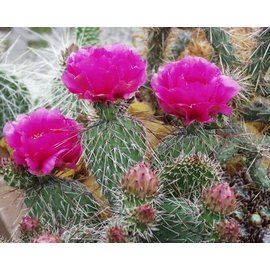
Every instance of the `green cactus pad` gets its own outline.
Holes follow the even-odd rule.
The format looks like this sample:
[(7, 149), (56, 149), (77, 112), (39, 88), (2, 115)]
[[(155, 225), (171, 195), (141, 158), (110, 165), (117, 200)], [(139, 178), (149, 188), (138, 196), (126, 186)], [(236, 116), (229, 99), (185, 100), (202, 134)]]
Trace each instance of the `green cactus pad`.
[(39, 184), (40, 180), (37, 176), (33, 175), (26, 170), (22, 168), (20, 168), (13, 166), (9, 166), (9, 165), (2, 168), (0, 168), (0, 175), (7, 184), (12, 187), (22, 189), (26, 189), (30, 188)]
[(13, 76), (11, 76), (1, 71), (0, 72), (0, 136), (2, 136), (2, 130), (5, 124), (10, 120), (14, 120), (18, 114), (24, 113), (28, 111), (30, 106), (30, 95), (26, 87), (21, 83)]
[(246, 70), (248, 75), (252, 76), (252, 80), (256, 90), (261, 94), (265, 96), (269, 96), (269, 91), (267, 91), (266, 81), (265, 80), (265, 76), (270, 66), (270, 28), (264, 27), (261, 31), (258, 36), (257, 45), (254, 51), (251, 55), (251, 57), (248, 65)]
[(222, 67), (230, 67), (230, 68), (234, 65), (238, 63), (238, 61), (235, 55), (235, 50), (231, 42), (230, 34), (223, 29), (224, 28), (216, 27), (212, 27), (208, 28), (204, 28), (207, 37), (209, 41), (213, 47), (215, 52), (214, 58), (215, 62), (219, 63)]
[(170, 192), (176, 196), (183, 196), (186, 198), (193, 199), (198, 197), (201, 193), (204, 187), (209, 187), (215, 181), (219, 181), (220, 179), (221, 170), (219, 164), (215, 162), (208, 157), (201, 154), (194, 154), (196, 155), (191, 155), (179, 157), (173, 164), (167, 165), (163, 168), (161, 174), (161, 178), (163, 182), (163, 186), (164, 192)]
[(209, 155), (215, 152), (215, 150), (218, 145), (218, 136), (208, 131), (195, 134), (189, 134), (185, 132), (179, 131), (166, 137), (160, 144), (157, 149), (156, 156), (152, 160), (153, 165), (160, 168), (160, 164), (164, 165), (165, 164), (169, 164), (171, 163), (182, 154), (186, 155), (200, 153), (204, 154)]
[(85, 133), (85, 159), (91, 171), (95, 176), (97, 180), (101, 185), (102, 189), (106, 195), (113, 196), (114, 191), (120, 191), (120, 184), (122, 175), (126, 172), (129, 167), (134, 166), (137, 162), (142, 161), (146, 151), (146, 143), (145, 132), (143, 128), (140, 124), (129, 118), (125, 117), (117, 118), (108, 121), (101, 120), (89, 128)]
[(194, 242), (201, 242), (202, 238), (200, 234), (200, 230), (198, 220), (197, 222), (198, 211), (194, 205), (190, 202), (186, 200), (173, 198), (174, 199), (167, 199), (160, 207), (160, 220), (157, 225), (156, 229), (153, 231), (154, 235), (153, 241), (164, 243)]
[(83, 221), (95, 221), (98, 217), (98, 212), (99, 206), (94, 200), (92, 194), (80, 183), (76, 181), (61, 181), (51, 180), (46, 183), (38, 186), (26, 192), (25, 204), (29, 210), (29, 214), (34, 217), (39, 219), (43, 223), (49, 223), (52, 227), (57, 226), (63, 226), (67, 225), (73, 226)]

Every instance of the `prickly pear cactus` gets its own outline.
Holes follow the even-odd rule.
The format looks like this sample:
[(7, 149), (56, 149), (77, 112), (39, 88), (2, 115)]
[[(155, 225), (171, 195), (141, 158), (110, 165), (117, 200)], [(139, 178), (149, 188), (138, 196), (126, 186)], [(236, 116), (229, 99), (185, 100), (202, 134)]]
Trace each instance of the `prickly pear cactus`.
[(146, 151), (146, 141), (145, 132), (141, 124), (126, 116), (118, 117), (118, 106), (108, 105), (104, 108), (103, 105), (97, 105), (98, 107), (102, 106), (103, 108), (99, 108), (98, 112), (100, 119), (87, 129), (85, 133), (85, 158), (89, 168), (101, 185), (104, 194), (111, 196), (119, 190), (121, 177), (126, 170), (131, 166), (142, 160)]
[[(34, 125), (26, 126), (22, 136), (23, 144), (16, 135), (11, 142), (12, 150), (5, 147), (5, 143), (0, 139), (0, 174), (4, 181), (16, 190), (21, 189), (25, 197), (24, 202), (28, 212), (20, 224), (21, 241), (39, 243), (86, 242), (135, 243), (140, 242), (185, 242), (269, 242), (270, 229), (269, 132), (270, 111), (269, 100), (269, 28), (171, 28), (146, 28), (144, 52), (149, 64), (134, 50), (121, 45), (100, 47), (99, 36), (101, 29), (94, 27), (78, 27), (71, 29), (73, 40), (63, 48), (55, 74), (47, 79), (52, 91), (47, 99), (39, 104), (47, 108), (60, 108), (62, 113), (76, 119), (80, 128), (78, 139), (82, 151), (71, 154), (76, 145), (66, 146), (66, 138), (54, 145), (53, 150), (62, 145), (63, 149), (52, 153), (34, 146), (34, 141), (44, 135), (40, 122), (36, 123), (37, 131), (31, 136), (27, 136)], [(1, 127), (16, 115), (28, 110), (26, 89), (12, 77), (0, 72), (0, 84), (2, 108)], [(50, 138), (57, 138), (63, 129), (53, 128), (46, 130)], [(125, 113), (141, 99), (148, 106), (137, 106), (136, 113)], [(41, 159), (43, 163), (39, 170), (36, 149), (44, 151)], [(79, 48), (95, 45), (89, 50)], [(72, 59), (66, 61), (72, 52)], [(52, 164), (56, 166), (48, 170)], [(71, 121), (66, 119), (62, 123)]]

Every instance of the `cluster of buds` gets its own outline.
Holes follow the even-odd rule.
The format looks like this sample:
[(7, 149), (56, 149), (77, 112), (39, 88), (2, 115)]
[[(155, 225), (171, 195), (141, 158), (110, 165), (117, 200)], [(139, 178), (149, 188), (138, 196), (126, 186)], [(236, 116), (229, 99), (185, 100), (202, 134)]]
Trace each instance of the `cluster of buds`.
[(236, 208), (237, 203), (235, 194), (233, 190), (229, 185), (228, 183), (224, 182), (225, 183), (220, 183), (216, 185), (203, 193), (203, 201), (206, 208), (211, 211), (220, 214), (225, 214), (223, 215), (231, 214)]
[(150, 168), (150, 165), (146, 163), (141, 162), (136, 165), (128, 170), (128, 171), (124, 176), (121, 183), (122, 187), (122, 189), (126, 194), (135, 196), (136, 197), (141, 199), (145, 199), (147, 197), (151, 197), (156, 195), (158, 190), (159, 183), (158, 179)]

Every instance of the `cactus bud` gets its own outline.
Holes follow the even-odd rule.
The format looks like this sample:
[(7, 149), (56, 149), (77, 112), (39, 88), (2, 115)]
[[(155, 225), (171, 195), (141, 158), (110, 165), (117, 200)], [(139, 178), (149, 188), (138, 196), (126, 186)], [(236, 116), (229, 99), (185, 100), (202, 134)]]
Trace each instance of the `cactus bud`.
[(233, 212), (236, 208), (236, 197), (233, 190), (229, 185), (229, 184), (225, 182), (226, 183), (220, 183), (216, 185), (208, 190), (203, 194), (203, 199), (205, 207), (209, 210), (219, 214), (229, 214)]
[(110, 243), (126, 243), (127, 241), (127, 237), (125, 232), (123, 228), (119, 226), (114, 226), (110, 228), (109, 228), (107, 232), (107, 236), (109, 244)]
[(147, 204), (145, 205), (139, 205), (135, 210), (135, 217), (138, 222), (138, 223), (143, 224), (150, 224), (154, 222), (156, 218), (156, 212), (154, 208), (151, 205)]
[(36, 219), (29, 216), (24, 216), (22, 219), (21, 223), (20, 224), (20, 229), (22, 233), (29, 233), (34, 231), (38, 229), (39, 227), (39, 221)]
[(234, 219), (230, 219), (218, 223), (217, 226), (217, 231), (220, 239), (225, 242), (238, 242), (240, 237), (240, 224)]
[(45, 234), (40, 236), (39, 236), (33, 239), (32, 242), (33, 243), (61, 243), (64, 241), (59, 237), (61, 236), (49, 234)]
[(142, 163), (139, 163), (135, 166), (129, 169), (127, 173), (124, 176), (122, 180), (122, 190), (126, 193), (130, 195), (133, 195), (142, 199), (145, 199), (145, 197), (149, 197), (153, 196), (157, 194), (158, 186), (158, 179), (150, 168), (150, 165), (147, 163), (140, 162)]
[(257, 213), (253, 213), (250, 218), (250, 224), (254, 227), (260, 227), (262, 224), (262, 220), (261, 216)]

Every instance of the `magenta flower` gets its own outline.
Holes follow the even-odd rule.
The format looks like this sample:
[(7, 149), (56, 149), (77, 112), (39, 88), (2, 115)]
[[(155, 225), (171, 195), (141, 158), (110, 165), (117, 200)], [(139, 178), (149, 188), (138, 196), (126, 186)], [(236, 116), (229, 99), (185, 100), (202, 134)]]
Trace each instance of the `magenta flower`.
[(82, 126), (72, 119), (65, 117), (56, 109), (51, 111), (41, 108), (31, 113), (18, 116), (16, 121), (10, 122), (7, 123), (4, 128), (4, 135), (10, 147), (14, 150), (13, 157), (16, 164), (26, 166), (32, 174), (39, 175), (46, 175), (51, 173), (54, 168), (62, 169), (65, 168), (74, 168), (82, 153), (82, 148), (79, 135), (82, 128)]
[(144, 60), (133, 50), (124, 45), (118, 44), (112, 46), (102, 47), (95, 47), (83, 48), (78, 51), (73, 53), (67, 58), (66, 69), (62, 76), (62, 80), (71, 93), (75, 94), (80, 98), (96, 102), (113, 102), (119, 99), (128, 99), (132, 97), (137, 89), (146, 82), (147, 77), (146, 72), (147, 65), (145, 60)]
[(229, 116), (232, 112), (232, 110), (228, 105), (229, 101), (235, 96), (237, 95), (240, 90), (238, 83), (229, 77), (222, 75), (218, 67), (212, 63), (208, 62), (206, 59), (198, 57), (192, 57), (188, 56), (181, 60), (166, 65), (160, 68), (158, 73), (154, 74), (151, 83), (160, 105), (164, 111), (169, 114), (174, 115), (181, 119), (183, 116), (187, 125), (195, 121), (202, 123), (207, 123), (215, 121), (217, 114), (221, 113)]

